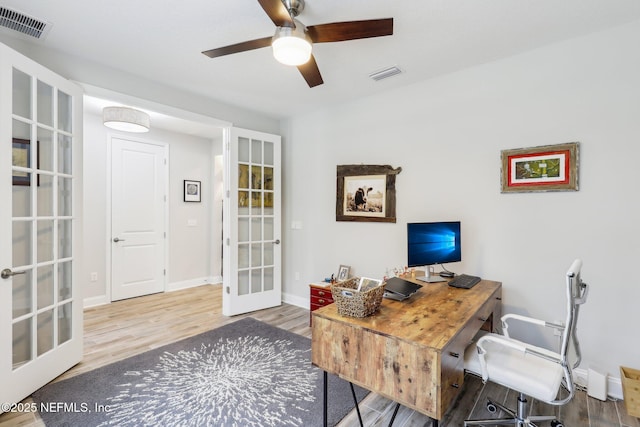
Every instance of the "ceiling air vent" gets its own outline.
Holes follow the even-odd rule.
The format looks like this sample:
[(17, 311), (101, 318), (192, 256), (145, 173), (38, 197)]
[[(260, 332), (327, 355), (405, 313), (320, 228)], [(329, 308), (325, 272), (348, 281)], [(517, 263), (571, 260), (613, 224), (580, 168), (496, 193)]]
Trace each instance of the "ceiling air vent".
[(370, 74), (369, 77), (375, 81), (379, 81), (402, 73), (403, 71), (399, 68), (397, 66), (393, 66), (375, 72)]
[(4, 27), (35, 38), (40, 39), (44, 37), (48, 31), (51, 25), (48, 23), (29, 16), (17, 11), (9, 9), (4, 7), (0, 7), (0, 27)]

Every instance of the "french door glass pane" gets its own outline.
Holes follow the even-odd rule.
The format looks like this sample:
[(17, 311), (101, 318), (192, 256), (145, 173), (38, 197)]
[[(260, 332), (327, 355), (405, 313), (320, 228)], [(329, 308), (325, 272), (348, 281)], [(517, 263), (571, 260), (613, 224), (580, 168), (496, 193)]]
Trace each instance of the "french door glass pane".
[(269, 291), (274, 289), (274, 267), (264, 268), (264, 289), (265, 291)]
[(241, 242), (247, 242), (249, 239), (249, 218), (243, 217), (245, 218), (239, 218), (238, 221), (238, 241)]
[(261, 223), (262, 221), (260, 217), (255, 218), (255, 217), (251, 219), (251, 240), (254, 241), (262, 240), (262, 228)]
[(42, 355), (53, 348), (53, 309), (37, 314), (37, 352), (38, 356)]
[(13, 71), (13, 87), (12, 108), (13, 114), (29, 119), (32, 119), (31, 108), (31, 76), (28, 75), (14, 68)]
[(258, 293), (262, 291), (262, 269), (252, 269), (251, 272), (251, 292), (254, 293)]
[(249, 245), (245, 244), (242, 244), (238, 246), (238, 268), (248, 268), (249, 266)]
[(72, 220), (64, 220), (60, 219), (62, 220), (58, 220), (58, 259), (68, 258), (72, 256)]
[(68, 299), (72, 297), (72, 262), (70, 261), (58, 263), (58, 301), (63, 301)]
[(26, 270), (24, 274), (14, 276), (12, 280), (12, 318), (15, 319), (32, 312), (33, 291), (32, 290), (32, 270)]
[(41, 220), (37, 222), (37, 258), (38, 262), (47, 262), (53, 260), (54, 254), (54, 234), (53, 230), (54, 222), (53, 220)]
[(38, 310), (49, 306), (54, 303), (54, 288), (53, 265), (45, 265), (37, 268), (37, 306)]
[(71, 132), (72, 128), (72, 98), (67, 94), (58, 90), (58, 128), (63, 131)]
[(239, 168), (238, 183), (238, 188), (241, 189), (249, 189), (249, 166), (245, 164), (241, 164), (238, 166)]
[(238, 161), (248, 163), (250, 158), (250, 151), (249, 140), (246, 138), (239, 138), (238, 153)]
[(273, 166), (274, 164), (274, 144), (271, 142), (265, 141), (263, 145), (264, 155), (264, 162), (263, 160), (264, 165), (268, 165)]
[(15, 369), (28, 361), (32, 360), (32, 319), (34, 318), (29, 317), (13, 324), (12, 332), (13, 330), (13, 368)]
[(249, 271), (247, 270), (243, 270), (238, 272), (238, 294), (241, 295), (245, 295), (249, 294)]
[(252, 146), (251, 151), (252, 163), (261, 164), (262, 164), (262, 141), (258, 140), (252, 140)]
[(32, 202), (31, 195), (30, 186), (14, 185), (12, 187), (12, 213), (13, 217), (27, 217), (31, 216), (32, 212)]
[(72, 141), (70, 137), (65, 135), (59, 135), (58, 140), (58, 172), (65, 174), (72, 174)]
[(258, 267), (262, 265), (262, 243), (253, 243), (251, 246), (251, 266), (254, 267)]
[(37, 160), (36, 165), (37, 169), (52, 172), (53, 170), (53, 131), (46, 129), (38, 128), (37, 133)]
[(58, 181), (58, 215), (63, 216), (72, 216), (72, 208), (71, 210), (72, 202), (72, 180), (69, 178), (64, 178), (60, 177)]
[(274, 261), (274, 251), (273, 244), (271, 243), (265, 243), (264, 250), (264, 264), (265, 266), (269, 265), (273, 265)]
[(274, 239), (274, 227), (273, 218), (271, 217), (265, 217), (264, 220), (264, 240), (267, 241), (273, 241)]
[(37, 174), (36, 181), (37, 195), (38, 217), (48, 217), (53, 216), (53, 182), (54, 178), (50, 175)]
[(37, 84), (37, 99), (38, 123), (53, 127), (53, 88), (44, 82), (38, 81)]
[(71, 339), (72, 337), (72, 302), (68, 302), (58, 308), (58, 344), (61, 344)]
[(13, 265), (14, 267), (21, 266), (26, 266), (32, 264), (32, 223), (29, 221), (14, 221), (12, 225), (12, 243)]

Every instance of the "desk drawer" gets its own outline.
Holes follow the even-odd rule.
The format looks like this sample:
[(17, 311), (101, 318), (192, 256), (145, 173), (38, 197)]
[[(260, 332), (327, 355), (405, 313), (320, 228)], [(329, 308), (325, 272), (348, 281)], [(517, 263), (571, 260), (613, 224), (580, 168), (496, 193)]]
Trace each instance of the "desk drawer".
[(449, 407), (451, 402), (457, 397), (462, 388), (464, 380), (464, 352), (468, 342), (465, 338), (461, 337), (443, 349), (441, 356), (441, 373), (442, 407), (444, 412)]

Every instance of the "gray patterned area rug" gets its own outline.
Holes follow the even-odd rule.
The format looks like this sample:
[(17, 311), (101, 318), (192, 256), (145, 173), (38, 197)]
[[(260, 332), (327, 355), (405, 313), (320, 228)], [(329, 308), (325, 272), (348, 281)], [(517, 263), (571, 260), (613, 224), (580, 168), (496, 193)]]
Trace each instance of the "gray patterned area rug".
[[(46, 426), (84, 427), (101, 426), (278, 426), (305, 427), (322, 425), (322, 371), (310, 364), (311, 343), (309, 339), (250, 318), (246, 318), (210, 331), (41, 388), (31, 396), (41, 410), (40, 414)], [(329, 374), (328, 422), (333, 427), (355, 406), (349, 383)], [(367, 391), (355, 387), (359, 401), (366, 396)]]

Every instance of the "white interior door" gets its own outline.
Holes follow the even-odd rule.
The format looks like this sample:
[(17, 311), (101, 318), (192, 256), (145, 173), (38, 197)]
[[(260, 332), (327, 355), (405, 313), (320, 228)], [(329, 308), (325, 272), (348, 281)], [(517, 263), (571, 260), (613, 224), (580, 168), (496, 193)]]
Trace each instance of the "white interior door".
[(19, 401), (80, 361), (82, 357), (82, 297), (79, 284), (81, 243), (82, 162), (81, 140), (82, 130), (82, 90), (75, 85), (5, 46), (0, 44), (0, 178), (0, 271), (0, 396), (0, 402), (13, 403)]
[(112, 194), (111, 259), (112, 301), (165, 291), (166, 273), (166, 256), (165, 251), (166, 239), (167, 151), (166, 146), (134, 141), (118, 137), (111, 137), (112, 157), (111, 190)]
[(280, 136), (236, 128), (232, 128), (225, 133), (225, 184), (226, 190), (224, 208), (223, 291), (223, 315), (234, 315), (280, 305), (281, 301), (281, 142)]

